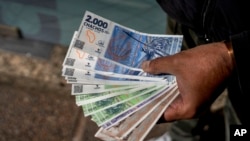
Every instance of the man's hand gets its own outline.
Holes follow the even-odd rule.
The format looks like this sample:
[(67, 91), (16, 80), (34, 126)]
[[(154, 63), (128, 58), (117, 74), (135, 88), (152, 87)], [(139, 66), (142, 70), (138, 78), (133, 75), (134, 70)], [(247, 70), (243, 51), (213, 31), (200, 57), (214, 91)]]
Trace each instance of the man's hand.
[(172, 121), (182, 119), (187, 119), (192, 118), (199, 114), (204, 108), (208, 108), (220, 93), (222, 89), (220, 89), (223, 85), (225, 81), (230, 75), (233, 69), (233, 62), (231, 57), (228, 53), (228, 50), (224, 42), (220, 42), (203, 45), (194, 48), (186, 50), (171, 56), (164, 57), (158, 58), (154, 60), (144, 62), (142, 65), (142, 69), (146, 72), (154, 74), (167, 73), (171, 74), (176, 76), (178, 88), (180, 92), (180, 96), (171, 104), (164, 114), (164, 118), (168, 121)]

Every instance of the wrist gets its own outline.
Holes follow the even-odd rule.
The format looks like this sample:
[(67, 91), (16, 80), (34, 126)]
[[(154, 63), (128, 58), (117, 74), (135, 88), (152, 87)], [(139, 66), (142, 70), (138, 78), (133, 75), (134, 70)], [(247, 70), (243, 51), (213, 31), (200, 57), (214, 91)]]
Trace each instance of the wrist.
[(223, 41), (228, 51), (227, 50), (229, 57), (231, 58), (233, 69), (235, 67), (236, 63), (235, 62), (234, 53), (231, 41), (226, 40), (224, 41)]

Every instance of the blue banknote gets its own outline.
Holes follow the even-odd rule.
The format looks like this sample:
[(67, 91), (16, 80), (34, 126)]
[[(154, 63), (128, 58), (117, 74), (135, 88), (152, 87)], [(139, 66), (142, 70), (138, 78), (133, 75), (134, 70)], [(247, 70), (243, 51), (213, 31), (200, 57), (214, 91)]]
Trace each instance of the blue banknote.
[[(142, 76), (151, 77), (166, 77), (169, 79), (174, 77), (165, 74), (160, 76), (155, 76), (147, 74), (141, 69), (142, 62), (160, 57), (167, 56), (175, 54), (181, 50), (183, 35), (169, 35), (149, 34), (137, 31), (121, 25), (104, 18), (91, 12), (86, 11), (83, 19), (78, 31), (78, 36), (77, 34), (76, 40), (73, 45), (74, 47), (98, 58), (97, 62), (94, 69), (100, 71), (105, 71), (117, 73), (122, 74)], [(96, 78), (104, 78), (100, 75), (96, 75)]]
[[(106, 49), (103, 57), (109, 59), (107, 60), (112, 60), (118, 63), (134, 68), (141, 68), (142, 62), (160, 57), (172, 55), (180, 51), (182, 44), (182, 36), (164, 36), (149, 34), (145, 34), (129, 30), (120, 26), (116, 25), (113, 30), (109, 43)], [(104, 71), (110, 68), (116, 73), (132, 75), (138, 75), (150, 77), (156, 77), (153, 75), (147, 74), (147, 73), (124, 68), (119, 65), (112, 65), (112, 62), (99, 59), (96, 65), (95, 69), (98, 70)], [(170, 75), (160, 75), (162, 76), (157, 75), (157, 77), (166, 77), (170, 81), (174, 79), (174, 76)], [(100, 78), (102, 76), (96, 76)]]
[(114, 28), (114, 29), (107, 48), (104, 54), (104, 57), (114, 61), (122, 64), (125, 65), (136, 68), (140, 68), (142, 62), (147, 60), (151, 60), (160, 57), (172, 55), (180, 51), (182, 43), (182, 36), (164, 36), (149, 34), (145, 34), (137, 32), (132, 31), (117, 25)]

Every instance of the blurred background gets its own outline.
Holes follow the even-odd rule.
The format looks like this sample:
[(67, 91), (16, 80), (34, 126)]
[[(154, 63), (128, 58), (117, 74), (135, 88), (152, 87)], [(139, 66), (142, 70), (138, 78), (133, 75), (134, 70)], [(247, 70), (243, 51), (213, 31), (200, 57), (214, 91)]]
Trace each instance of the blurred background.
[(165, 33), (165, 14), (158, 5), (155, 0), (125, 0), (127, 1), (119, 0), (70, 0), (45, 0), (41, 1), (35, 0), (0, 0), (0, 13), (1, 11), (0, 19), (0, 23), (6, 25), (17, 27), (21, 30), (24, 38), (35, 39), (57, 44), (68, 45), (71, 39), (73, 32), (78, 29), (85, 11), (87, 10), (96, 13), (96, 14), (128, 27), (144, 32), (151, 33)]
[[(25, 141), (29, 140), (36, 141), (44, 140), (49, 141), (63, 141), (65, 140), (84, 141), (99, 140), (93, 137), (98, 128), (96, 125), (83, 115), (81, 108), (76, 106), (74, 97), (70, 94), (71, 86), (67, 84), (61, 74), (62, 63), (72, 36), (74, 31), (78, 29), (85, 11), (88, 10), (117, 23), (142, 32), (164, 34), (166, 23), (166, 15), (154, 0), (56, 0), (0, 0), (0, 96), (0, 141)], [(164, 132), (167, 125), (162, 124), (161, 126), (153, 128), (163, 128), (160, 130), (153, 130), (148, 137), (156, 136)]]

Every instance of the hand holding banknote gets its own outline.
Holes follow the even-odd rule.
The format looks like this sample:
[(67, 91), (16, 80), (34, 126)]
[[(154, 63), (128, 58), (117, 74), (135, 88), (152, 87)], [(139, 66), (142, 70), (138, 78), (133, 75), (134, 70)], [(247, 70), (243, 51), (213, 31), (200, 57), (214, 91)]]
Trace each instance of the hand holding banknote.
[(62, 74), (70, 85), (72, 83), (72, 92), (71, 94), (75, 96), (76, 104), (82, 107), (85, 116), (89, 116), (93, 122), (94, 122), (100, 127), (94, 137), (109, 141), (114, 140), (143, 141), (149, 132), (163, 114), (165, 110), (179, 94), (175, 76), (167, 74), (153, 75), (145, 72), (140, 68), (143, 61), (154, 59), (160, 57), (172, 55), (180, 51), (183, 39), (182, 35), (163, 35), (142, 33), (118, 24), (88, 11), (86, 11), (79, 29), (74, 34), (63, 63)]
[(142, 68), (147, 72), (154, 74), (164, 73), (168, 73), (176, 76), (178, 88), (179, 88), (180, 94), (177, 99), (173, 102), (165, 112), (164, 116), (167, 121), (171, 121), (181, 119), (186, 119), (191, 118), (198, 115), (214, 101), (217, 96), (221, 93), (224, 87), (222, 82), (229, 76), (232, 71), (232, 62), (224, 43), (220, 42), (218, 43), (213, 43), (199, 46), (192, 49), (186, 50), (171, 56), (163, 57), (155, 59), (156, 60), (147, 61), (142, 64)]

